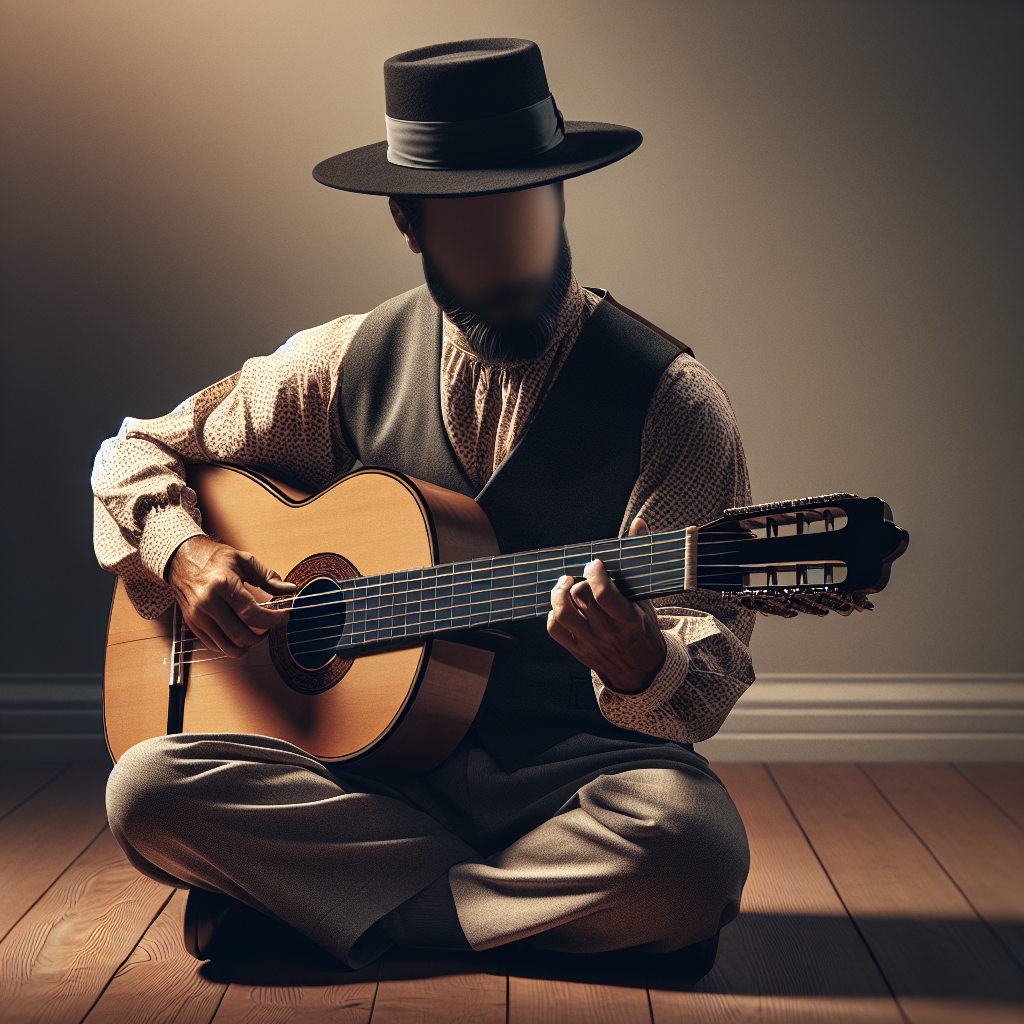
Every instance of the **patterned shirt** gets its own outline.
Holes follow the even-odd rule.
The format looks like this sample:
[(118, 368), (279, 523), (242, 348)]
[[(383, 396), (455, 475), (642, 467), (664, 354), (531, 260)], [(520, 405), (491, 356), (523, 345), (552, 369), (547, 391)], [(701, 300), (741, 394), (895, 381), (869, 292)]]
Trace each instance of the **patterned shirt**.
[[(126, 418), (117, 435), (101, 444), (93, 471), (95, 550), (101, 566), (119, 575), (134, 606), (144, 617), (155, 618), (173, 602), (164, 574), (171, 556), (185, 539), (203, 533), (195, 493), (185, 483), (188, 464), (224, 462), (288, 479), (311, 491), (319, 491), (351, 470), (355, 461), (343, 438), (338, 406), (346, 352), (365, 315), (349, 315), (295, 335), (271, 355), (248, 359), (239, 372), (189, 398), (164, 417), (145, 420)], [(741, 439), (729, 399), (720, 384), (700, 363), (682, 352), (663, 373), (648, 409), (641, 444), (640, 472), (622, 520), (622, 532), (640, 515), (653, 532), (703, 524), (719, 517), (725, 508), (750, 504), (749, 485)], [(679, 742), (697, 742), (713, 736), (754, 676), (748, 649), (755, 614), (716, 592), (697, 590), (654, 600), (667, 648), (665, 664), (647, 689), (637, 694), (618, 693), (592, 677), (602, 714), (616, 725)], [(481, 487), (507, 456), (543, 398), (600, 298), (573, 281), (561, 307), (552, 344), (537, 359), (509, 364), (489, 361), (472, 352), (462, 332), (444, 318), (440, 386), (444, 425), (468, 478)]]

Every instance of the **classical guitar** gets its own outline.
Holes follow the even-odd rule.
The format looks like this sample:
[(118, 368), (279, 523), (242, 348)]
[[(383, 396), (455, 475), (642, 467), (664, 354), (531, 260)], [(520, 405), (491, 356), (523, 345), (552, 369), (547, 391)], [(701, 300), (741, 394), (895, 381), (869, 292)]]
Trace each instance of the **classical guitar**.
[(513, 639), (500, 632), (501, 623), (547, 615), (553, 582), (563, 573), (579, 576), (586, 562), (599, 556), (622, 591), (634, 600), (698, 588), (735, 594), (746, 606), (779, 615), (849, 613), (871, 609), (867, 594), (882, 590), (909, 540), (881, 499), (839, 494), (729, 510), (718, 520), (700, 527), (509, 554), (501, 554), (486, 515), (471, 498), (387, 471), (362, 469), (313, 497), (230, 466), (197, 467), (189, 479), (199, 496), (205, 530), (233, 547), (251, 552), (299, 586), (294, 595), (278, 599), (254, 589), (257, 598), (290, 609), (290, 621), (236, 660), (205, 649), (184, 624), (175, 605), (157, 620), (145, 620), (134, 610), (119, 581), (110, 613), (104, 683), (105, 732), (114, 759), (143, 738), (183, 731), (253, 733), (284, 738), (324, 761), (357, 762), (361, 770), (413, 774), (429, 771), (454, 749), (476, 715), (496, 652)]

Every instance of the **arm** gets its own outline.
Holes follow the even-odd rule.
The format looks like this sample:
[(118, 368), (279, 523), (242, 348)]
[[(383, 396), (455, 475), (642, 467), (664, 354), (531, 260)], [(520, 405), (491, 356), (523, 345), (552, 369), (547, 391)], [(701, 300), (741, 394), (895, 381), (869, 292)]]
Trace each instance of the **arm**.
[[(614, 587), (599, 561), (587, 567), (584, 581), (563, 580), (553, 591), (549, 632), (592, 670), (601, 711), (614, 724), (681, 742), (695, 742), (713, 736), (754, 677), (748, 647), (755, 616), (734, 599), (709, 591), (694, 591), (630, 605)], [(740, 436), (727, 395), (710, 373), (692, 359), (680, 357), (668, 368), (652, 400), (643, 437), (640, 474), (623, 523), (641, 518), (654, 532), (705, 523), (719, 517), (724, 508), (749, 502), (749, 484)]]
[[(265, 471), (315, 491), (347, 471), (354, 462), (342, 439), (337, 404), (344, 355), (362, 317), (347, 317), (297, 335), (269, 356), (247, 360), (240, 372), (188, 399), (166, 416), (150, 420), (126, 419), (117, 436), (103, 443), (97, 455), (92, 478), (95, 499), (94, 544), (101, 566), (120, 575), (135, 607), (144, 617), (155, 618), (177, 597), (189, 623), (207, 644), (237, 655), (243, 648), (229, 639), (232, 630), (246, 645), (259, 637), (249, 629), (275, 626), (282, 613), (253, 613), (254, 603), (241, 583), (270, 584), (269, 591), (285, 592), (271, 583), (275, 576), (250, 557), (204, 537), (195, 493), (185, 483), (189, 464), (224, 462)], [(214, 620), (226, 618), (227, 635), (214, 636), (195, 609), (207, 604)], [(206, 591), (207, 582), (217, 582), (212, 593)]]

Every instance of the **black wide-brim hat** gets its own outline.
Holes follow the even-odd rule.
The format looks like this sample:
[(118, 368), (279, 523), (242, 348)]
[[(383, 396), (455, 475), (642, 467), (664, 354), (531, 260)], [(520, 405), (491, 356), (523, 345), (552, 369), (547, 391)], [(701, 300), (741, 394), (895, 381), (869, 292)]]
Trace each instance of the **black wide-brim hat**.
[(527, 39), (489, 38), (439, 44), (408, 51), (389, 58), (384, 64), (387, 140), (340, 154), (318, 163), (312, 174), (318, 182), (342, 190), (373, 195), (463, 197), (530, 188), (588, 173), (626, 157), (642, 143), (642, 134), (631, 128), (606, 123), (564, 121), (549, 90), (539, 47)]

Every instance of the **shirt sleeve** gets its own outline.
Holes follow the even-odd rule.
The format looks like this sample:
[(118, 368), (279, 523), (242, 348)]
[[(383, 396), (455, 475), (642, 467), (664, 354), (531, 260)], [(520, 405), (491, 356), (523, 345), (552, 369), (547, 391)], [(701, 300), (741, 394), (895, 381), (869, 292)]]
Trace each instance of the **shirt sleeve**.
[(170, 605), (173, 596), (164, 579), (165, 566), (182, 542), (204, 531), (195, 493), (186, 483), (188, 465), (224, 463), (261, 471), (311, 491), (319, 490), (349, 470), (355, 461), (342, 436), (338, 406), (344, 355), (364, 316), (348, 316), (295, 335), (272, 354), (247, 360), (239, 372), (196, 394), (163, 417), (149, 419), (126, 418), (117, 435), (100, 445), (91, 477), (94, 496), (94, 549), (102, 567), (119, 575), (135, 608), (146, 618), (156, 618)]
[[(648, 409), (641, 449), (641, 470), (623, 521), (623, 533), (636, 516), (642, 516), (652, 533), (706, 523), (720, 517), (724, 509), (750, 504), (750, 488), (741, 438), (729, 399), (721, 385), (700, 363), (683, 354), (666, 369)], [(600, 708), (611, 723), (677, 742), (694, 743), (715, 735), (743, 691), (755, 680), (748, 647), (756, 613), (743, 608), (736, 599), (713, 591), (695, 590), (654, 600), (667, 648), (665, 664), (646, 691), (626, 695), (604, 686), (596, 674), (592, 674)]]

